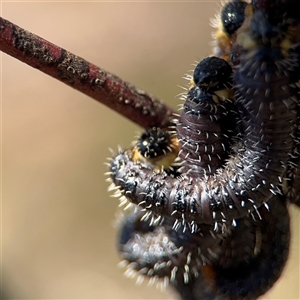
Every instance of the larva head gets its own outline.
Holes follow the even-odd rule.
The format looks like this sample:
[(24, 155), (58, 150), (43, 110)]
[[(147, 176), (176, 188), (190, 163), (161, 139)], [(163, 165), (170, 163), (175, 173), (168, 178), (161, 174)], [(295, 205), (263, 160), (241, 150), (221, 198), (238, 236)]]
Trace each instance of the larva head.
[(225, 89), (232, 88), (232, 75), (233, 75), (231, 66), (224, 60), (220, 58), (212, 56), (204, 59), (197, 65), (194, 71), (193, 78), (195, 86), (197, 86), (203, 91), (211, 93)]
[(146, 131), (142, 133), (137, 142), (137, 148), (141, 155), (146, 158), (154, 158), (162, 155), (165, 154), (170, 151), (171, 138), (170, 134), (166, 131), (162, 129), (155, 127), (153, 127), (146, 130)]
[(223, 8), (221, 12), (221, 20), (223, 27), (224, 32), (228, 35), (230, 36), (236, 32), (240, 27), (244, 21), (245, 17), (245, 9), (247, 5), (247, 3), (243, 1), (235, 0), (234, 1), (226, 3)]
[(157, 127), (152, 127), (143, 132), (138, 139), (134, 148), (133, 154), (133, 158), (138, 161), (143, 161), (149, 163), (154, 166), (159, 168), (162, 167), (166, 170), (173, 164), (179, 150), (178, 147), (178, 141), (176, 137), (171, 135), (168, 131)]
[(217, 29), (213, 36), (214, 36), (215, 40), (214, 42), (215, 46), (213, 50), (214, 55), (229, 61), (232, 50), (235, 44), (236, 34), (238, 30), (245, 22), (252, 10), (250, 5), (244, 1), (238, 0), (233, 0), (226, 3), (223, 7), (220, 13), (220, 17), (217, 19), (218, 25)]

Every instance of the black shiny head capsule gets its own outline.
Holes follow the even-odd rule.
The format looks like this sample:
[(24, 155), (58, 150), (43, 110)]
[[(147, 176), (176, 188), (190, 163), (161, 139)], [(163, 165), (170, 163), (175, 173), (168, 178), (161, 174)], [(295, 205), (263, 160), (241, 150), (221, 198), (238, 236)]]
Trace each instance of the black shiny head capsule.
[(244, 21), (245, 17), (245, 9), (247, 5), (247, 3), (245, 2), (236, 0), (228, 3), (223, 7), (221, 14), (221, 20), (223, 27), (224, 31), (229, 35), (230, 35), (234, 34)]
[(213, 92), (232, 87), (232, 69), (230, 65), (224, 60), (220, 58), (212, 56), (214, 57), (209, 57), (202, 60), (196, 67), (194, 71), (193, 78), (195, 85), (200, 87), (204, 91), (209, 92)]
[(154, 158), (162, 155), (167, 153), (171, 151), (170, 145), (171, 143), (171, 139), (170, 134), (166, 131), (160, 128), (154, 127), (152, 127), (143, 132), (137, 142), (137, 148), (139, 152), (143, 157), (148, 158)]

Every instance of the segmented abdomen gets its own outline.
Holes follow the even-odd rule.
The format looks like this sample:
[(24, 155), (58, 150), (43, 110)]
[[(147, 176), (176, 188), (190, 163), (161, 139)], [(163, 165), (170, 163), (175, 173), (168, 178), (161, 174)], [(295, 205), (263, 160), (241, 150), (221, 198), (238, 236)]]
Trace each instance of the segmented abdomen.
[[(234, 117), (230, 100), (226, 100), (221, 104), (216, 104), (211, 95), (202, 91), (197, 87), (193, 87), (188, 93), (186, 101), (183, 106), (183, 110), (176, 126), (180, 149), (179, 156), (182, 162), (181, 173), (187, 173), (189, 177), (200, 178), (204, 175), (209, 175), (214, 174), (216, 170), (222, 166), (228, 156), (230, 142), (230, 138), (234, 129), (227, 125), (232, 123)], [(195, 104), (195, 99), (199, 100)]]

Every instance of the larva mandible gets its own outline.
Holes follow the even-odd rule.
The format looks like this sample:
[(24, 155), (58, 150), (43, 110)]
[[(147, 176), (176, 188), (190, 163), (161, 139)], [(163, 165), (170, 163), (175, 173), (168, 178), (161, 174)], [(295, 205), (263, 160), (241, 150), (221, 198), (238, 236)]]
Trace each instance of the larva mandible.
[[(234, 83), (238, 96), (236, 103), (241, 117), (243, 134), (241, 146), (229, 160), (224, 169), (213, 176), (195, 179), (186, 175), (179, 178), (169, 178), (164, 172), (156, 174), (131, 160), (126, 153), (117, 155), (111, 165), (112, 176), (115, 183), (129, 200), (160, 215), (169, 216), (183, 221), (210, 224), (216, 221), (227, 222), (247, 215), (269, 200), (272, 195), (280, 192), (284, 171), (288, 164), (289, 158), (293, 145), (293, 125), (296, 121), (295, 111), (299, 102), (296, 96), (298, 89), (295, 84), (298, 79), (298, 53), (291, 51), (292, 45), (284, 43), (288, 36), (288, 27), (284, 26), (284, 17), (278, 26), (271, 23), (269, 15), (256, 10), (249, 23), (237, 36), (237, 40), (243, 49), (240, 65), (234, 76)], [(155, 186), (157, 191), (151, 202), (143, 205), (146, 187)], [(176, 205), (176, 197), (181, 194), (181, 205)], [(263, 32), (265, 28), (269, 28), (267, 32)]]

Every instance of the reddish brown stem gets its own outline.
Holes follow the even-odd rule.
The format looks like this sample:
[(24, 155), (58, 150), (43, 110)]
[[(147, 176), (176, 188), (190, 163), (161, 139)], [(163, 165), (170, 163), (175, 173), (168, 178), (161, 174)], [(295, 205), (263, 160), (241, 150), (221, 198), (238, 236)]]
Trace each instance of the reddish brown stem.
[(141, 126), (145, 128), (152, 126), (166, 127), (171, 124), (172, 114), (174, 111), (160, 100), (140, 89), (126, 82), (114, 75), (59, 47), (33, 34), (0, 17), (0, 50), (41, 71), (78, 90), (102, 103)]

